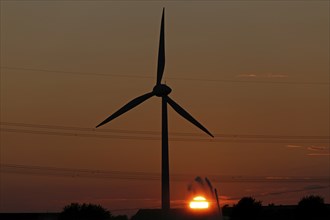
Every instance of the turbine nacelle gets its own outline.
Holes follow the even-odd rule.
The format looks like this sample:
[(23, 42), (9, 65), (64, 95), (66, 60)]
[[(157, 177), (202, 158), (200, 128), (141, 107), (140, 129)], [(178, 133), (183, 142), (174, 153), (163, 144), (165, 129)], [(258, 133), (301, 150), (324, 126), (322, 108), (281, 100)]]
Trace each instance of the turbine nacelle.
[(111, 115), (98, 125), (95, 127), (100, 127), (139, 105), (153, 96), (162, 97), (162, 209), (164, 213), (164, 219), (170, 219), (166, 217), (170, 209), (170, 203), (169, 180), (169, 170), (168, 147), (168, 136), (167, 113), (167, 104), (171, 106), (177, 113), (190, 122), (212, 137), (214, 136), (202, 125), (195, 119), (184, 109), (172, 99), (168, 95), (171, 93), (172, 89), (165, 84), (161, 84), (162, 78), (164, 72), (165, 64), (165, 49), (164, 16), (164, 8), (163, 10), (161, 22), (158, 56), (157, 73), (157, 77), (156, 84), (151, 92), (147, 93), (136, 98), (132, 100)]
[(171, 93), (172, 89), (166, 85), (164, 84), (160, 84), (156, 85), (153, 89), (153, 94), (157, 96), (158, 97), (162, 97), (166, 96)]

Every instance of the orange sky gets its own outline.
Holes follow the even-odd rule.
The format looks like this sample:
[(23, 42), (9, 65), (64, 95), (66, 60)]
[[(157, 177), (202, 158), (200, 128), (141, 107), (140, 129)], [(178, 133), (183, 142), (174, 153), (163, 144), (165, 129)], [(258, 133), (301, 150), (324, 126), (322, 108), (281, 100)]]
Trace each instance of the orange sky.
[[(153, 98), (96, 131), (92, 129), (105, 118), (132, 99), (152, 90), (155, 83), (160, 22), (162, 7), (166, 7), (165, 22), (166, 65), (163, 79), (173, 90), (170, 96), (189, 112), (217, 137), (212, 140), (169, 108), (170, 156), (170, 174), (188, 175), (180, 181), (171, 181), (171, 194), (173, 202), (184, 200), (187, 193), (187, 186), (195, 176), (208, 176), (224, 198), (236, 199), (246, 195), (253, 195), (264, 203), (295, 204), (304, 195), (312, 193), (321, 195), (330, 204), (329, 177), (330, 167), (329, 146), (329, 1), (208, 1), (131, 2), (103, 1), (46, 2), (36, 1), (1, 1), (1, 154), (0, 211), (58, 211), (65, 205), (74, 201), (101, 203), (111, 210), (146, 207), (160, 207), (160, 180), (123, 179), (83, 177), (68, 177), (49, 171), (48, 175), (16, 174), (8, 171), (8, 164), (25, 166), (31, 171), (30, 166), (68, 168), (72, 174), (77, 169), (109, 171), (160, 173), (160, 139), (161, 105), (159, 98)], [(245, 181), (232, 183), (222, 179), (225, 175), (257, 178), (252, 184)], [(266, 182), (260, 180), (265, 177), (289, 177), (294, 178), (294, 182)], [(313, 181), (298, 181), (300, 177), (311, 177)]]

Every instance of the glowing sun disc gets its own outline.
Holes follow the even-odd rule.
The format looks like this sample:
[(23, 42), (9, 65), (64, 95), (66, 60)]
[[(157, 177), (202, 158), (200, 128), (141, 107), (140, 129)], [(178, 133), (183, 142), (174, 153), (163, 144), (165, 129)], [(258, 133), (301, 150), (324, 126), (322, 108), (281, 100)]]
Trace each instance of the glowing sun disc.
[(192, 209), (207, 209), (209, 207), (209, 203), (205, 198), (201, 196), (196, 196), (198, 197), (194, 197), (192, 201), (189, 203), (189, 207)]

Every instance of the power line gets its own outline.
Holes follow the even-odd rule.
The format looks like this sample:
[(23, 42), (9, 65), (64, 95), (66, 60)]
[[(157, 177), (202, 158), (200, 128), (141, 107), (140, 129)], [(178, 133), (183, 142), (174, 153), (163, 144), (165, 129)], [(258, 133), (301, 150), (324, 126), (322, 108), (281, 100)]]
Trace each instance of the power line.
[(115, 129), (98, 129), (87, 127), (66, 126), (55, 125), (41, 124), (39, 124), (21, 123), (15, 122), (0, 122), (1, 125), (11, 126), (20, 127), (36, 128), (47, 129), (66, 130), (70, 130), (86, 132), (105, 132), (110, 133), (108, 132), (115, 133), (125, 133), (144, 134), (155, 135), (159, 135), (159, 132), (149, 131), (135, 130)]
[[(39, 129), (62, 130), (68, 131), (89, 132), (101, 134), (99, 133), (107, 133), (132, 134), (139, 135), (145, 135), (160, 136), (160, 131), (135, 130), (121, 129), (99, 129), (84, 127), (66, 126), (43, 124), (20, 123), (18, 122), (5, 122), (1, 121), (0, 124), (5, 126), (16, 127), (35, 128)], [(224, 138), (247, 139), (269, 139), (302, 140), (321, 140), (328, 141), (330, 138), (330, 136), (312, 135), (275, 135), (253, 134), (254, 135), (246, 134), (227, 134), (215, 133), (216, 138)], [(198, 133), (176, 132), (171, 132), (170, 135), (175, 136), (197, 137), (195, 136), (202, 137), (206, 135)]]
[[(288, 81), (276, 81), (254, 80), (237, 80), (215, 79), (198, 78), (180, 77), (167, 77), (167, 79), (177, 80), (190, 81), (216, 82), (227, 83), (250, 83), (273, 84), (277, 84), (310, 85), (325, 85), (329, 86), (330, 84), (329, 82), (310, 82)], [(93, 76), (111, 77), (130, 78), (154, 79), (154, 77), (152, 76), (135, 75), (127, 74), (113, 74), (101, 73), (91, 72), (69, 71), (57, 70), (41, 69), (33, 68), (13, 67), (1, 67), (2, 69), (13, 70), (30, 71), (37, 72), (56, 73), (65, 74)]]
[[(146, 180), (151, 181), (160, 179), (160, 173), (143, 172), (133, 171), (116, 171), (102, 170), (80, 169), (64, 168), (58, 167), (36, 166), (16, 164), (0, 164), (0, 172), (4, 173), (21, 174), (30, 175), (53, 176), (66, 177), (79, 178), (112, 179), (135, 180)], [(245, 176), (239, 175), (235, 176), (231, 175), (206, 175), (214, 182), (233, 182), (244, 183), (248, 182), (277, 183), (295, 183), (299, 182), (306, 183), (314, 182), (323, 183), (323, 182), (327, 183), (330, 177), (328, 176), (311, 177), (305, 176), (298, 177), (286, 176), (271, 177), (267, 176)], [(191, 182), (195, 178), (195, 174), (171, 174), (171, 180), (175, 181), (186, 182)]]
[[(28, 134), (45, 135), (67, 136), (68, 137), (102, 138), (111, 139), (136, 140), (146, 140), (153, 141), (160, 140), (160, 137), (146, 136), (139, 136), (117, 135), (109, 135), (95, 134), (77, 133), (71, 132), (49, 131), (43, 131), (29, 130), (10, 128), (1, 128), (0, 130), (5, 132), (20, 133)], [(236, 143), (280, 143), (284, 144), (301, 143), (315, 144), (316, 143), (328, 143), (330, 140), (306, 140), (292, 139), (288, 140), (284, 139), (235, 139), (226, 139), (216, 138), (212, 139), (194, 138), (186, 138), (169, 138), (170, 141), (194, 142), (206, 142), (213, 143), (217, 142)]]
[(81, 75), (88, 75), (101, 76), (112, 77), (131, 78), (148, 78), (152, 79), (155, 78), (151, 76), (135, 75), (117, 74), (98, 73), (94, 72), (85, 72), (71, 71), (53, 70), (43, 69), (29, 68), (11, 67), (0, 67), (3, 69), (13, 70), (32, 71), (37, 72), (56, 73), (64, 74)]

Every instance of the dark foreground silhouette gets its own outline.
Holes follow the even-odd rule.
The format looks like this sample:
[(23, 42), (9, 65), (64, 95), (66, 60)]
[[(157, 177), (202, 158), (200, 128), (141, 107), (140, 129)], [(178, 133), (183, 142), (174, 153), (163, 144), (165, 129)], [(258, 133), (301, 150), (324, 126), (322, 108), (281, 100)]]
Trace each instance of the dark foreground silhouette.
[[(232, 207), (226, 206), (222, 207), (223, 220), (330, 220), (330, 204), (325, 204), (323, 199), (319, 196), (306, 196), (299, 201), (298, 205), (282, 205), (276, 206), (273, 204), (266, 206), (262, 206), (262, 201), (257, 201), (251, 197), (244, 197), (236, 204)], [(194, 213), (185, 209), (171, 209), (169, 220), (220, 220), (219, 215), (215, 212)], [(161, 219), (161, 209), (146, 209), (144, 210), (139, 210), (137, 214), (130, 219), (132, 220), (150, 220)]]
[[(223, 220), (308, 220), (326, 220), (330, 219), (330, 204), (325, 204), (323, 198), (319, 196), (311, 195), (302, 198), (297, 205), (277, 205), (271, 204), (263, 207), (261, 201), (257, 201), (251, 197), (244, 197), (236, 204), (232, 207), (226, 206), (222, 207)], [(61, 213), (0, 213), (0, 219), (3, 220), (128, 220), (128, 216), (113, 216), (110, 211), (99, 205), (89, 204), (83, 204), (73, 203), (64, 207)], [(206, 212), (193, 212), (187, 209), (171, 209), (168, 216), (170, 220), (218, 220), (220, 219), (217, 211)], [(140, 209), (135, 215), (131, 217), (131, 220), (162, 220), (162, 209)]]

